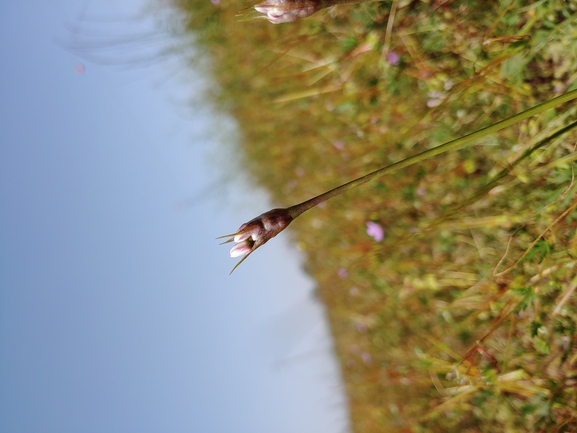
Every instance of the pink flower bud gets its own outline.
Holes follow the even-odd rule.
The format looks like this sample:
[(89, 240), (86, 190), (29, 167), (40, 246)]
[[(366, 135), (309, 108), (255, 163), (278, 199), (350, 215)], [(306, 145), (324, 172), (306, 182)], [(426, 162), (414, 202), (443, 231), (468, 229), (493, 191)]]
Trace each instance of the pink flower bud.
[(245, 255), (251, 252), (251, 248), (250, 243), (245, 241), (241, 243), (237, 244), (231, 249), (230, 254), (231, 257), (237, 257)]

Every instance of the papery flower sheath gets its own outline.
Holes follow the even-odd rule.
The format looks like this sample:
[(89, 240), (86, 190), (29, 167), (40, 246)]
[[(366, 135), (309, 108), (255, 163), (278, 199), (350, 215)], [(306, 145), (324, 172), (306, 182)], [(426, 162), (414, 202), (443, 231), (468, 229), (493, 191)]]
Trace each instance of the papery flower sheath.
[(254, 6), (254, 9), (258, 12), (263, 14), (271, 23), (276, 24), (293, 22), (300, 18), (308, 17), (324, 7), (322, 0), (267, 0)]
[(226, 238), (230, 238), (221, 244), (233, 242), (237, 243), (233, 247), (230, 252), (231, 257), (235, 257), (244, 256), (232, 269), (231, 273), (254, 251), (283, 230), (294, 220), (293, 212), (288, 209), (273, 209), (257, 217), (242, 225), (236, 233), (223, 236), (216, 239)]
[(370, 2), (375, 0), (266, 0), (254, 6), (255, 11), (264, 14), (263, 18), (268, 19), (271, 23), (276, 24), (293, 22), (301, 18), (307, 17), (322, 9), (341, 4)]

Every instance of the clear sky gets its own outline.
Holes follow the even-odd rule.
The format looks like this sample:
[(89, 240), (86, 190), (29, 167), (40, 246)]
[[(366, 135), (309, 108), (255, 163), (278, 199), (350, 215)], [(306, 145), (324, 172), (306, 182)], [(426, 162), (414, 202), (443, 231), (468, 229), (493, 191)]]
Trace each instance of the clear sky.
[[(235, 154), (224, 152), (222, 126), (205, 107), (190, 108), (184, 103), (201, 83), (176, 59), (147, 68), (102, 64), (104, 59), (125, 60), (138, 49), (114, 44), (112, 51), (100, 52), (100, 47), (153, 29), (152, 19), (132, 20), (143, 8), (142, 0), (119, 1), (107, 0), (0, 0), (0, 432), (70, 432), (315, 433), (348, 431), (342, 388), (321, 306), (312, 300), (313, 282), (300, 272), (299, 256), (283, 234), (258, 251), (229, 277), (234, 261), (214, 237), (235, 231), (240, 224), (271, 208), (264, 195), (247, 186), (226, 160)], [(207, 189), (224, 178), (233, 179), (221, 188)]]

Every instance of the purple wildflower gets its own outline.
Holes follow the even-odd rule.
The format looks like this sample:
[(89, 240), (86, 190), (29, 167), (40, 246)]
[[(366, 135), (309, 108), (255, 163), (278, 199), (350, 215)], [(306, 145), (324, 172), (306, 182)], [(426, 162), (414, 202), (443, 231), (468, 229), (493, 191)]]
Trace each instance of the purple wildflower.
[(389, 64), (394, 65), (398, 65), (400, 61), (400, 57), (397, 53), (393, 51), (389, 51), (386, 55), (387, 61)]
[(366, 224), (367, 228), (367, 234), (375, 239), (375, 241), (380, 242), (384, 239), (384, 231), (380, 224), (370, 221), (369, 220)]

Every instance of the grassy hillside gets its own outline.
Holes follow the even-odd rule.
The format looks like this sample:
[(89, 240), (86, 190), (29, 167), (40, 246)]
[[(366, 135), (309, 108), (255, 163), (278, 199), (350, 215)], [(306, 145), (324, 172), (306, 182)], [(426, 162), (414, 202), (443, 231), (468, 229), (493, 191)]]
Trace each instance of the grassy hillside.
[[(577, 119), (577, 104), (572, 102), (489, 136), (463, 150), (441, 155), (353, 190), (309, 211), (291, 225), (291, 236), (307, 256), (306, 269), (318, 282), (318, 295), (326, 305), (350, 404), (354, 432), (416, 432), (577, 431), (577, 293), (577, 188), (575, 180), (576, 129), (550, 140), (544, 140), (561, 127)], [(217, 6), (206, 0), (172, 0), (179, 10), (177, 23), (193, 36), (198, 51), (193, 61), (207, 69), (219, 86), (205, 95), (237, 119), (243, 140), (238, 152), (239, 164), (269, 190), (280, 207), (295, 204), (368, 172), (493, 123), (577, 87), (577, 2), (571, 1), (391, 1), (335, 6), (293, 23), (277, 25), (251, 18), (250, 3), (222, 1)], [(385, 230), (381, 242), (366, 232), (369, 221)]]

